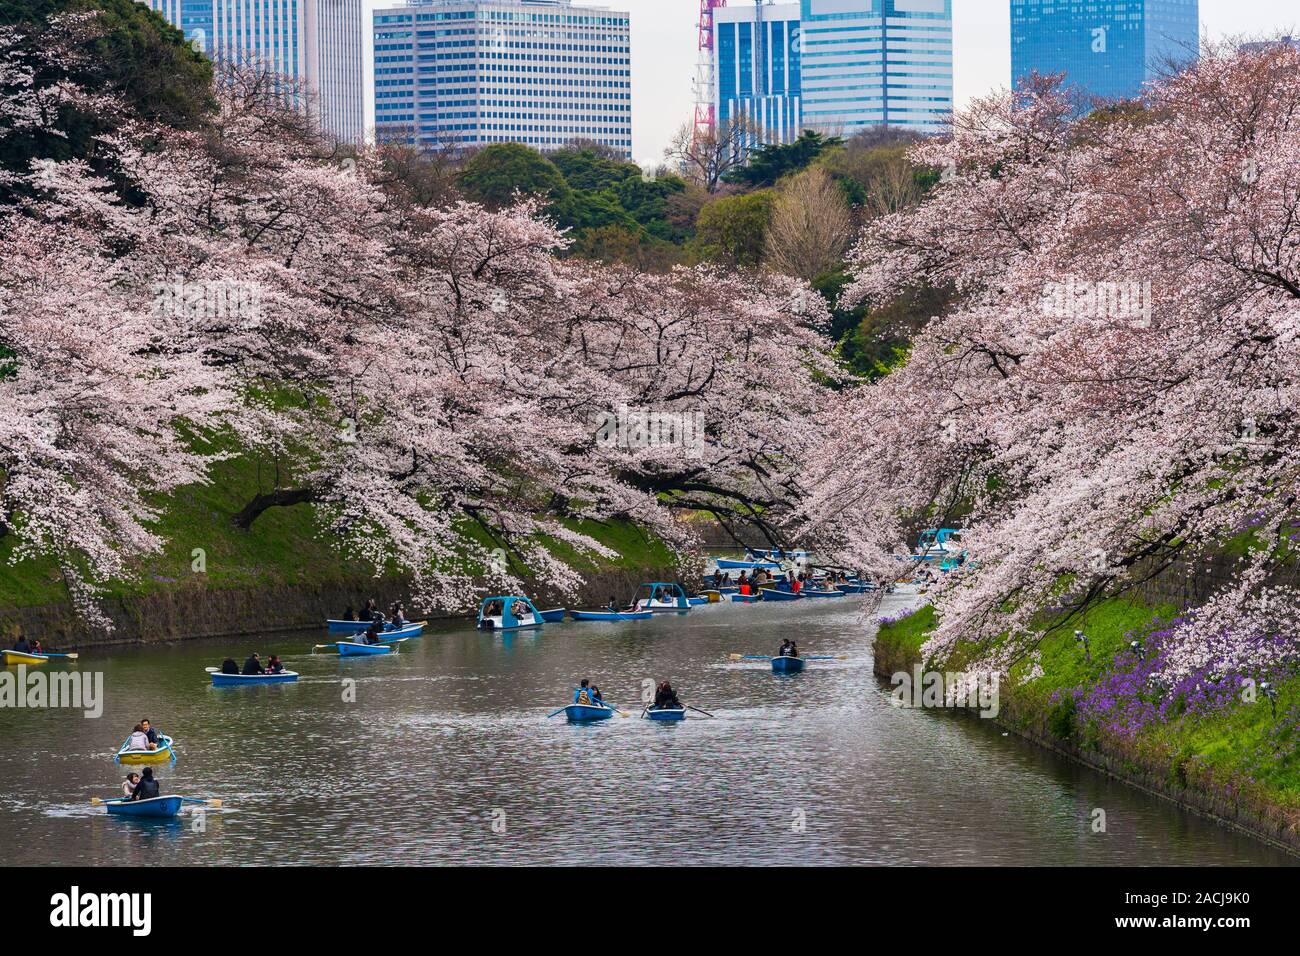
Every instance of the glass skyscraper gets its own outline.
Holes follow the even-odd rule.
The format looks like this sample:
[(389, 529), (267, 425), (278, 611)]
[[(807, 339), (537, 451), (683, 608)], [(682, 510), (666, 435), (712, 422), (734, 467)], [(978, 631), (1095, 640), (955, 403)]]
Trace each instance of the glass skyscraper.
[(800, 5), (796, 3), (757, 6), (742, 2), (736, 6), (716, 8), (714, 12), (714, 43), (716, 68), (715, 113), (717, 122), (725, 126), (742, 113), (759, 131), (758, 142), (790, 143), (801, 132), (801, 58), (799, 41)]
[(376, 139), (398, 141), (457, 149), (515, 141), (547, 152), (579, 139), (596, 141), (632, 158), (630, 14), (599, 7), (576, 6), (567, 0), (421, 0), (405, 6), (376, 10), (374, 18), (374, 67)]
[(1185, 63), (1197, 57), (1199, 46), (1199, 0), (1091, 0), (1084, 2), (1057, 0), (1011, 0), (1011, 49), (1013, 89), (1033, 72), (1043, 75), (1065, 73), (1065, 84), (1088, 96), (1107, 100), (1139, 97), (1146, 82), (1163, 74), (1170, 63)]
[(805, 128), (831, 135), (849, 136), (865, 128), (886, 125), (928, 134), (943, 130), (953, 109), (952, 0), (801, 0), (797, 3), (755, 5), (744, 1), (714, 11), (714, 44), (717, 65), (714, 100), (719, 122), (742, 109), (776, 141), (785, 142)]
[(143, 0), (184, 33), (187, 39), (210, 57), (243, 64), (256, 64), (302, 83), (314, 94), (321, 129), (341, 141), (359, 143), (364, 137), (364, 90), (362, 0)]

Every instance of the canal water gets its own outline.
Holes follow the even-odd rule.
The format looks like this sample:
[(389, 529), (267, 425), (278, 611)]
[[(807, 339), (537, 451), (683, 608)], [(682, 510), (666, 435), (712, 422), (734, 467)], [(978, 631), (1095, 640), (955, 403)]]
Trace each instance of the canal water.
[[(7, 865), (476, 864), (1141, 864), (1283, 864), (1295, 861), (1280, 852), (1002, 735), (989, 721), (894, 706), (871, 670), (871, 626), (852, 598), (772, 605), (712, 605), (646, 622), (553, 625), (511, 636), (479, 633), (464, 623), (437, 625), (387, 658), (344, 659), (310, 652), (323, 632), (89, 652), (72, 668), (104, 674), (105, 714), (96, 720), (70, 710), (0, 710), (0, 862)], [(109, 817), (88, 801), (117, 793), (125, 771), (110, 759), (135, 722), (146, 715), (178, 742), (179, 760), (159, 771), (166, 792), (224, 799), (223, 810), (153, 825)], [(280, 654), (303, 678), (295, 685), (213, 689), (203, 667), (255, 651)], [(567, 702), (581, 677), (589, 677), (633, 716), (577, 727), (546, 715)], [(640, 720), (642, 683), (671, 679), (686, 702), (711, 712), (675, 725)], [(727, 654), (772, 653), (787, 634), (796, 638), (802, 652), (848, 658), (811, 664), (803, 675), (775, 676), (766, 663), (732, 663)], [(1094, 833), (1095, 810), (1105, 810), (1106, 831)]]

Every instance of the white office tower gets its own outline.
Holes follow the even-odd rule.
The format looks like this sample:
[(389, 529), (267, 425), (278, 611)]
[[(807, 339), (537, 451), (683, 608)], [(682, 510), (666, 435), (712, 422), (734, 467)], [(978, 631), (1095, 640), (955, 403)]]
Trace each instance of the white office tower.
[(322, 131), (343, 142), (360, 143), (365, 135), (362, 0), (142, 0), (184, 33), (187, 39), (210, 57), (242, 64), (257, 64), (301, 83), (310, 93)]
[(632, 146), (629, 14), (599, 7), (578, 6), (567, 0), (425, 0), (377, 10), (374, 16), (374, 67), (376, 139), (424, 145), (436, 149), (462, 149), (505, 142), (523, 143), (540, 151), (552, 151), (576, 140), (594, 140), (630, 159)]

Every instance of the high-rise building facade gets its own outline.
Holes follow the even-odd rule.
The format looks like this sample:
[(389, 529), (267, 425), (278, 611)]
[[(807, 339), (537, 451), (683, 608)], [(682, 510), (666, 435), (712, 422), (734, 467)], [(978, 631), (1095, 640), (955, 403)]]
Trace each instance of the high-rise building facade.
[(714, 10), (715, 89), (714, 94), (716, 122), (725, 125), (742, 115), (758, 130), (758, 142), (790, 143), (801, 132), (801, 62), (799, 38), (800, 4), (790, 3), (757, 5), (746, 3)]
[(951, 0), (800, 0), (796, 3), (740, 3), (714, 10), (715, 112), (719, 122), (741, 110), (775, 142), (787, 142), (805, 128), (831, 135), (849, 136), (865, 128), (885, 125), (926, 134), (945, 129), (953, 108), (953, 53)]
[(301, 83), (310, 94), (310, 108), (317, 114), (322, 130), (340, 141), (359, 144), (365, 135), (362, 0), (142, 0), (184, 33), (189, 41), (212, 58), (248, 65), (258, 65)]
[(578, 139), (598, 141), (630, 159), (632, 151), (630, 17), (626, 12), (574, 4), (568, 0), (418, 0), (407, 5), (374, 11), (374, 73), (376, 138), (438, 148), (462, 149), (505, 142), (519, 143), (550, 152)]
[(1163, 74), (1172, 66), (1195, 59), (1199, 48), (1199, 0), (1011, 0), (1011, 49), (1013, 89), (1019, 87), (1031, 73), (1046, 75), (1065, 73), (1065, 85), (1090, 98), (1112, 100), (1139, 97), (1145, 83)]

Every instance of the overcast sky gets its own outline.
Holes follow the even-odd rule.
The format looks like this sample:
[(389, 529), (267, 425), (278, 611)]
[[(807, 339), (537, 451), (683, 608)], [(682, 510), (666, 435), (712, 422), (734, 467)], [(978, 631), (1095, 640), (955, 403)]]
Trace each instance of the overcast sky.
[[(697, 58), (695, 25), (698, 18), (699, 0), (576, 0), (578, 5), (605, 6), (632, 13), (632, 55), (634, 159), (658, 161), (676, 128), (693, 116), (692, 82)], [(954, 0), (955, 93), (959, 107), (971, 98), (1009, 83), (1009, 0)], [(1200, 0), (1202, 31), (1212, 37), (1300, 32), (1300, 9), (1295, 0)], [(365, 0), (370, 8), (402, 6), (392, 0)]]

